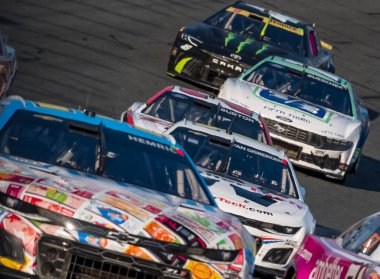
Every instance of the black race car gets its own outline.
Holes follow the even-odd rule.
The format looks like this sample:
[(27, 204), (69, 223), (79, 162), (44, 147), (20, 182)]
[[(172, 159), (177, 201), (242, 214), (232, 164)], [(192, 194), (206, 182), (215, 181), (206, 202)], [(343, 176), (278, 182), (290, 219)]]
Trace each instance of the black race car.
[(293, 59), (305, 64), (315, 66), (331, 72), (335, 71), (330, 51), (333, 47), (318, 40), (314, 26), (282, 14), (239, 1), (234, 4), (226, 7), (203, 22), (181, 28), (174, 42), (168, 66), (168, 74), (176, 77), (183, 78), (207, 87), (218, 89), (227, 77), (235, 77), (261, 60), (271, 55), (275, 55)]

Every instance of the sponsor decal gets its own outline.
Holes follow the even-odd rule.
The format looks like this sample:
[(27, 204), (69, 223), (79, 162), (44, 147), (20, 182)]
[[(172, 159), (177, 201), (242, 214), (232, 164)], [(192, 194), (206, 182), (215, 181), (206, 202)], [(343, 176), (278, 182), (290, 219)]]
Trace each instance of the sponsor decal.
[(149, 213), (148, 213), (141, 209), (125, 201), (111, 197), (105, 196), (100, 199), (100, 200), (114, 207), (129, 213), (130, 214), (141, 220), (145, 221), (149, 219)]
[(242, 59), (240, 55), (233, 53), (231, 53), (230, 56), (232, 58), (239, 61)]
[(220, 110), (222, 112), (233, 116), (244, 120), (245, 121), (252, 122), (250, 123), (255, 123), (255, 120), (251, 117), (244, 115), (228, 109), (221, 107)]
[(344, 268), (340, 265), (339, 264), (340, 259), (339, 258), (335, 258), (333, 262), (329, 262), (330, 257), (329, 257), (325, 260), (327, 261), (321, 260), (319, 259), (316, 263), (316, 265), (311, 272), (309, 276), (309, 279), (323, 279), (321, 278), (337, 279), (341, 278), (342, 273)]
[(282, 161), (278, 158), (269, 154), (253, 149), (246, 146), (235, 143), (234, 142), (234, 147), (239, 148), (237, 149), (243, 150), (256, 155), (266, 158), (270, 159), (277, 162), (281, 162)]
[(238, 234), (234, 233), (230, 235), (229, 234), (229, 239), (231, 240), (234, 245), (236, 250), (243, 249), (244, 247), (244, 245), (242, 241), (240, 236)]
[(182, 155), (176, 150), (178, 150), (176, 147), (172, 146), (165, 145), (158, 142), (143, 138), (132, 135), (129, 134), (128, 137), (129, 140), (138, 143), (153, 147), (159, 149), (170, 152), (175, 154), (179, 154)]
[(305, 248), (303, 249), (302, 250), (300, 254), (299, 252), (299, 256), (303, 258), (306, 262), (309, 262), (310, 261), (312, 257), (312, 253)]
[(133, 245), (129, 245), (127, 249), (123, 251), (125, 252), (123, 253), (130, 255), (140, 258), (148, 260), (153, 260), (153, 258), (146, 252), (141, 248)]
[(66, 216), (72, 217), (75, 213), (74, 211), (61, 205), (54, 203), (50, 201), (31, 196), (27, 195), (24, 195), (23, 199), (24, 201), (43, 208), (53, 211)]
[(320, 156), (324, 156), (326, 153), (326, 151), (324, 150), (314, 150), (314, 152), (311, 152), (315, 155)]
[(243, 209), (248, 210), (252, 212), (255, 212), (266, 215), (273, 216), (273, 213), (263, 210), (252, 208), (254, 207), (249, 207), (245, 204), (239, 202), (235, 202), (225, 199), (227, 198), (219, 197), (218, 199), (223, 202), (227, 204), (229, 204)]
[(36, 255), (37, 241), (40, 236), (40, 232), (33, 226), (23, 219), (12, 213), (5, 217), (0, 227), (18, 238), (23, 244), (24, 249), (30, 254), (34, 256)]
[[(297, 110), (308, 114), (318, 119), (323, 120), (326, 116), (327, 118), (328, 113), (325, 109), (308, 104), (301, 100), (279, 93), (267, 90), (262, 90), (255, 94), (259, 94), (257, 96), (262, 98), (268, 101), (282, 105), (290, 107)], [(285, 115), (288, 116), (290, 115)]]
[(91, 245), (97, 247), (104, 248), (107, 246), (108, 242), (108, 240), (104, 238), (100, 238), (90, 235), (86, 233), (81, 232), (77, 232), (78, 234), (78, 240), (83, 243)]
[(334, 82), (332, 82), (328, 80), (321, 78), (320, 77), (309, 74), (307, 74), (307, 77), (318, 81), (329, 85), (337, 88), (343, 90), (344, 88), (340, 85)]
[(264, 109), (269, 111), (272, 112), (280, 114), (285, 115), (290, 118), (296, 120), (304, 122), (308, 124), (312, 122), (311, 121), (303, 116), (301, 116), (295, 115), (289, 112), (287, 112), (283, 110), (282, 109), (275, 106), (270, 106), (264, 105)]
[(229, 63), (223, 60), (221, 60), (217, 58), (213, 58), (211, 61), (213, 62), (211, 63), (218, 65), (227, 69), (228, 69), (241, 73), (243, 70), (243, 68), (237, 65), (235, 65), (231, 63)]
[(116, 225), (120, 225), (127, 221), (129, 219), (128, 215), (124, 214), (121, 213), (113, 209), (105, 207), (98, 207), (98, 210), (103, 217), (108, 220), (116, 224)]
[(190, 270), (194, 279), (222, 279), (222, 276), (209, 265), (202, 263), (190, 260), (186, 266), (184, 267), (189, 270)]
[(180, 243), (182, 242), (172, 233), (156, 222), (154, 221), (152, 221), (145, 226), (145, 230), (154, 238), (158, 240), (169, 242)]
[(283, 116), (278, 116), (280, 115), (276, 116), (276, 118), (281, 120), (285, 122), (293, 122), (290, 118)]
[(273, 126), (277, 132), (281, 134), (288, 131), (288, 130), (287, 128), (280, 125), (280, 124), (277, 123)]
[(3, 180), (11, 182), (26, 184), (29, 184), (35, 180), (32, 178), (27, 177), (15, 174), (4, 173), (0, 173), (0, 180)]
[(201, 247), (205, 248), (206, 246), (205, 242), (198, 236), (190, 230), (183, 225), (168, 217), (164, 215), (160, 215), (160, 216), (155, 219), (155, 220), (164, 225), (172, 230), (183, 239), (186, 241), (189, 246), (196, 247)]
[(20, 198), (21, 196), (21, 194), (25, 188), (24, 186), (14, 184), (10, 184), (7, 188), (6, 192), (5, 192), (6, 194), (15, 198)]
[(45, 197), (51, 200), (67, 206), (71, 208), (76, 209), (80, 207), (84, 202), (84, 200), (76, 196), (72, 196), (53, 188), (48, 187), (40, 185), (32, 185), (27, 189), (27, 193), (32, 193), (32, 194), (40, 196)]
[(190, 50), (193, 46), (189, 44), (183, 44), (185, 45), (181, 45), (180, 48), (185, 51), (186, 51)]
[(269, 237), (262, 237), (263, 244), (271, 244), (275, 243), (284, 242), (283, 240), (275, 238)]

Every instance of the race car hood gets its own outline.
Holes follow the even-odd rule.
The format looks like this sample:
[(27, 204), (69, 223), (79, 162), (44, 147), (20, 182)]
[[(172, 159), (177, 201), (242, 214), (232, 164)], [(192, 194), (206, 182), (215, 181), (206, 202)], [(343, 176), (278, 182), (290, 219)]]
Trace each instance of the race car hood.
[(165, 132), (168, 128), (169, 128), (174, 124), (171, 122), (167, 121), (141, 113), (132, 113), (133, 116), (134, 126), (158, 133), (160, 134)]
[(106, 178), (79, 172), (33, 161), (0, 155), (0, 192), (7, 195), (39, 208), (43, 208), (60, 216), (65, 216), (94, 224), (101, 227), (164, 241), (193, 246), (195, 241), (197, 247), (237, 250), (245, 247), (249, 244), (241, 238), (243, 227), (237, 218), (231, 216), (214, 207), (152, 190), (114, 181)]
[(248, 218), (265, 222), (274, 223), (285, 226), (293, 226), (297, 227), (302, 225), (303, 218), (309, 210), (307, 205), (299, 200), (251, 183), (231, 177), (226, 177), (205, 169), (200, 169), (201, 174), (204, 178), (209, 186), (210, 191), (219, 207), (226, 212)]
[(226, 80), (220, 91), (219, 97), (237, 103), (258, 113), (269, 119), (315, 133), (323, 136), (344, 139), (350, 138), (353, 134), (359, 134), (360, 128), (360, 121), (353, 118), (320, 106), (315, 105), (310, 103), (282, 93), (266, 89), (258, 85), (235, 78), (231, 78)]
[(299, 60), (304, 58), (302, 56), (296, 55), (290, 52), (275, 46), (270, 45), (262, 41), (250, 38), (218, 28), (216, 28), (205, 23), (196, 23), (196, 24), (186, 27), (184, 32), (198, 39), (203, 43), (197, 46), (202, 49), (228, 58), (235, 57), (241, 57), (236, 60), (251, 65), (253, 65), (265, 58), (272, 55), (280, 56)]

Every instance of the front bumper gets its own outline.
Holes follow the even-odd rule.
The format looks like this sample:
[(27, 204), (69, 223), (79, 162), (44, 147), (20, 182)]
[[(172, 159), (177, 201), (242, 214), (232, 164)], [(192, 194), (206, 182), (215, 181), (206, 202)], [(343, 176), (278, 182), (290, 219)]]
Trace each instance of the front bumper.
[(236, 77), (241, 74), (244, 70), (249, 68), (250, 66), (235, 60), (231, 58), (215, 54), (191, 45), (177, 38), (173, 46), (168, 65), (168, 74), (174, 76), (179, 77), (212, 89), (218, 90), (227, 78)]
[(0, 266), (0, 278), (13, 279), (38, 279), (38, 277), (34, 275), (27, 274), (23, 272), (7, 268), (3, 266)]
[(321, 149), (313, 145), (313, 139), (320, 136), (311, 132), (304, 130), (269, 119), (266, 118), (267, 125), (275, 147), (283, 149), (294, 165), (320, 172), (330, 177), (342, 180), (349, 167), (355, 148), (355, 143), (350, 147), (345, 147), (340, 150)]
[(160, 263), (150, 261), (138, 258), (125, 254), (86, 245), (75, 241), (71, 241), (53, 236), (42, 236), (39, 240), (37, 255), (37, 270), (40, 279), (61, 278), (63, 279), (68, 278), (85, 279), (94, 278), (142, 278), (146, 279), (171, 278), (191, 278), (190, 272), (187, 270)]

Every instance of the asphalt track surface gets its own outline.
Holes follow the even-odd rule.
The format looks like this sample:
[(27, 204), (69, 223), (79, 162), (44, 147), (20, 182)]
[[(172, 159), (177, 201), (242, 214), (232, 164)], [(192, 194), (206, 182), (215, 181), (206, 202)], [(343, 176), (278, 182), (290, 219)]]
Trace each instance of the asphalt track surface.
[[(177, 0), (147, 1), (143, 0), (126, 1), (119, 0), (0, 0), (0, 28), (8, 35), (10, 44), (16, 48), (19, 64), (18, 72), (10, 93), (30, 99), (68, 106), (75, 108), (86, 105), (100, 113), (116, 118), (135, 101), (144, 101), (165, 86), (173, 84), (190, 85), (167, 76), (165, 72), (173, 40), (180, 27), (206, 18), (233, 1)], [(290, 1), (278, 0), (266, 1), (260, 0), (249, 2), (279, 11), (309, 22), (316, 22), (320, 37), (333, 44), (337, 73), (352, 81), (357, 93), (368, 107), (372, 124), (358, 173), (349, 177), (343, 186), (327, 180), (315, 174), (298, 171), (298, 178), (306, 190), (306, 199), (319, 225), (342, 231), (355, 221), (380, 210), (380, 118), (380, 0), (334, 0), (298, 0)]]

